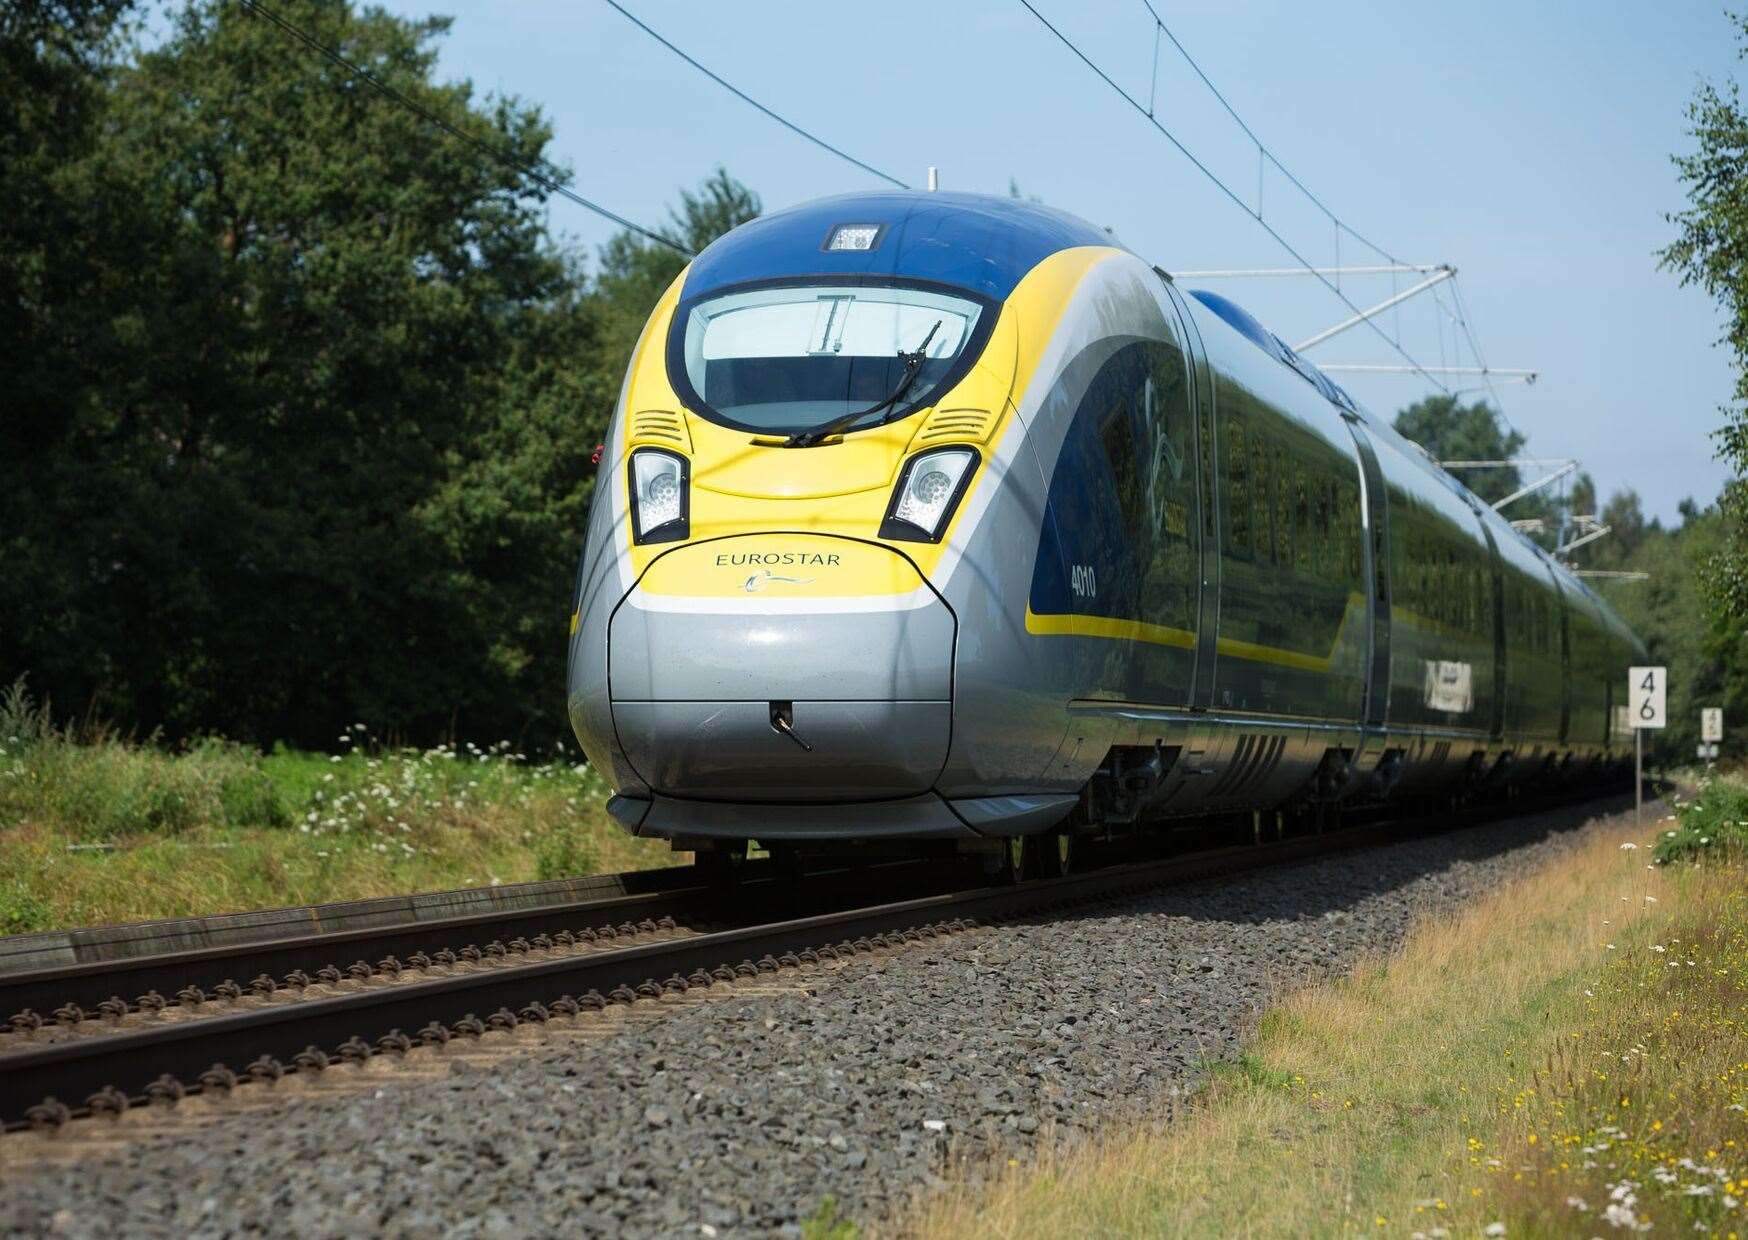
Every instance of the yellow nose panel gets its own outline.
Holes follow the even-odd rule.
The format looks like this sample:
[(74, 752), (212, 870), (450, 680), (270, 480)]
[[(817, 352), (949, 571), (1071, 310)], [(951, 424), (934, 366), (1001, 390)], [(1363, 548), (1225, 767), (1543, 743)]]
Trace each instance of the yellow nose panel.
[(912, 593), (924, 583), (908, 559), (882, 546), (835, 537), (803, 534), (760, 534), (713, 540), (679, 547), (657, 558), (639, 583), (644, 594), (694, 598), (837, 598)]
[(731, 495), (785, 499), (820, 498), (891, 486), (903, 451), (912, 433), (905, 423), (892, 423), (815, 447), (782, 449), (783, 435), (760, 435), (695, 419), (697, 449), (693, 477), (695, 486)]

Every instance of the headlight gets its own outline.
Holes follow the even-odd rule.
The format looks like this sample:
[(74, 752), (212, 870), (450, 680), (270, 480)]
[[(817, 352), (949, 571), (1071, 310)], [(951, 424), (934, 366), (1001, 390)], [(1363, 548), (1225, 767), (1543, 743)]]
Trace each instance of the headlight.
[(901, 475), (880, 531), (881, 537), (910, 541), (938, 542), (944, 533), (948, 521), (968, 485), (978, 458), (976, 451), (966, 447), (953, 447), (930, 451), (911, 458)]
[(630, 482), (631, 490), (630, 504), (634, 541), (639, 544), (683, 540), (689, 536), (689, 471), (686, 459), (676, 454), (656, 449), (637, 449), (631, 456)]

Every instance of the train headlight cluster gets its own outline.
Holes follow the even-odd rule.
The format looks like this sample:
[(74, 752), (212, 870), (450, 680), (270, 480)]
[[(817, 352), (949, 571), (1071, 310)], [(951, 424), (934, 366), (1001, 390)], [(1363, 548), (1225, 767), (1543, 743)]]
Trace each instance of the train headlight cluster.
[(900, 477), (881, 529), (881, 537), (911, 541), (938, 542), (944, 533), (948, 520), (967, 487), (979, 456), (969, 447), (952, 447), (921, 453), (909, 461)]
[(689, 536), (689, 469), (685, 457), (658, 449), (638, 449), (631, 456), (631, 507), (634, 541), (641, 544), (682, 540)]

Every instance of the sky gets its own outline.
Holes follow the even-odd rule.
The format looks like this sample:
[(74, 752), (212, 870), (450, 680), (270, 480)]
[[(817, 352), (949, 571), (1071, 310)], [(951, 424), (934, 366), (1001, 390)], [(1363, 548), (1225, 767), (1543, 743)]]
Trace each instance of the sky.
[[(1528, 437), (1527, 456), (1579, 458), (1604, 494), (1633, 487), (1649, 514), (1671, 520), (1684, 496), (1710, 503), (1727, 475), (1708, 438), (1734, 385), (1716, 306), (1657, 267), (1656, 253), (1674, 234), (1664, 215), (1684, 205), (1671, 154), (1692, 148), (1684, 109), (1699, 83), (1740, 73), (1735, 32), (1719, 4), (1680, 0), (1658, 5), (1506, 0), (1433, 3), (1154, 2), (1170, 29), (1273, 155), (1349, 226), (1405, 262), (1454, 264), (1468, 319), (1490, 366), (1538, 370), (1536, 385), (1498, 388), (1508, 422)], [(1290, 266), (1295, 260), (1015, 0), (888, 0), (858, 4), (752, 0), (621, 0), (646, 23), (762, 103), (875, 167), (917, 186), (936, 165), (944, 189), (1032, 195), (1103, 226), (1148, 260), (1173, 271)], [(539, 106), (555, 129), (549, 155), (574, 174), (574, 190), (637, 222), (661, 223), (678, 192), (723, 165), (772, 208), (883, 183), (788, 132), (688, 66), (600, 0), (387, 0), (386, 9), (406, 16), (451, 15), (455, 24), (440, 44), (439, 74)], [(1036, 7), (1166, 126), (1252, 208), (1259, 190), (1257, 151), (1168, 41), (1157, 40), (1143, 0), (1032, 0)], [(1292, 344), (1351, 314), (1328, 289), (1305, 278), (1198, 281), (1234, 297)], [(1260, 183), (1262, 216), (1313, 264), (1337, 262), (1334, 227), (1271, 167)], [(1424, 294), (1378, 320), (1422, 364), (1472, 364), (1447, 314)], [(1383, 416), (1434, 390), (1419, 376), (1337, 375), (1362, 403)], [(1320, 363), (1401, 363), (1391, 346), (1361, 326), (1307, 352)], [(562, 199), (550, 208), (553, 231), (592, 252), (615, 228)], [(1345, 278), (1341, 291), (1362, 307), (1391, 295), (1390, 276)], [(1341, 262), (1379, 262), (1344, 236)]]

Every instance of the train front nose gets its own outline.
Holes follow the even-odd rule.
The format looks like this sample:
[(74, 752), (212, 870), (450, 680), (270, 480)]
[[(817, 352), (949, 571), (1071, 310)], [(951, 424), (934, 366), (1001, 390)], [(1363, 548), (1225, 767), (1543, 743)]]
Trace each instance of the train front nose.
[(682, 546), (657, 559), (615, 610), (609, 629), (608, 653), (613, 725), (624, 758), (656, 793), (674, 798), (748, 802), (851, 802), (911, 797), (929, 790), (946, 759), (951, 726), (955, 618), (906, 558), (883, 546), (827, 536), (771, 534), (730, 538)]

